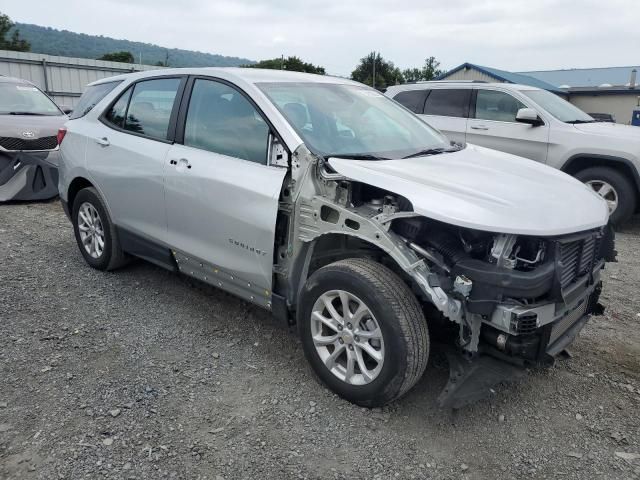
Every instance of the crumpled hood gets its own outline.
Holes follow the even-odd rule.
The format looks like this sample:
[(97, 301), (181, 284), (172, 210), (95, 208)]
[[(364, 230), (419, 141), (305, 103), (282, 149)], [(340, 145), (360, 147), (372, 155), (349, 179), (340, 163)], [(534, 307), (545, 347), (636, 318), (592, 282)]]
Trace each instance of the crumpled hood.
[(527, 159), (473, 145), (468, 145), (462, 151), (408, 159), (377, 161), (368, 161), (332, 158), (328, 162), (335, 171), (353, 180), (379, 187), (403, 196), (411, 202), (416, 213), (447, 223), (485, 231), (540, 236), (552, 236), (582, 231), (606, 225), (608, 218), (607, 203), (579, 181), (560, 171)]

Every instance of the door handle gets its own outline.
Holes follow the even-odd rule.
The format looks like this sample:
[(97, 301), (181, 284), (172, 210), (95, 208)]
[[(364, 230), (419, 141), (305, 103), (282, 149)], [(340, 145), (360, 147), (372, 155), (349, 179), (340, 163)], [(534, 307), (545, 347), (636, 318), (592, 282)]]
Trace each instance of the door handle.
[(107, 137), (103, 137), (95, 140), (99, 145), (105, 147), (110, 145), (110, 143)]
[(489, 128), (483, 125), (473, 125), (469, 128), (473, 129), (478, 130), (489, 130)]

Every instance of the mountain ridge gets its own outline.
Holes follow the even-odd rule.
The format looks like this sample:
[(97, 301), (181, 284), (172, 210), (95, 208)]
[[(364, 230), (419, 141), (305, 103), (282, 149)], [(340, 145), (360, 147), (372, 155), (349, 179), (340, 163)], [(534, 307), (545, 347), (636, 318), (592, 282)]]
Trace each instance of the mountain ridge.
[(133, 41), (97, 35), (92, 35), (30, 24), (16, 22), (14, 29), (20, 30), (20, 36), (31, 44), (31, 51), (37, 53), (73, 57), (96, 59), (107, 53), (111, 53), (119, 51), (130, 51), (138, 64), (142, 56), (142, 64), (155, 65), (166, 60), (168, 52), (169, 67), (197, 67), (216, 66), (220, 67), (237, 66), (256, 63), (248, 58), (228, 56), (198, 51), (164, 47), (150, 43)]

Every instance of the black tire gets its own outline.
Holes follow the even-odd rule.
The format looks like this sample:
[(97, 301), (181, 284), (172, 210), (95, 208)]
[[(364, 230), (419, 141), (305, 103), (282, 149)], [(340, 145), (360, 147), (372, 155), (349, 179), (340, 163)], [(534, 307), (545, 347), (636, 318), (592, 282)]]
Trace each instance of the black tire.
[[(427, 324), (420, 305), (408, 286), (390, 269), (372, 260), (363, 258), (340, 260), (315, 271), (303, 287), (298, 306), (298, 327), (305, 354), (315, 373), (333, 391), (353, 403), (367, 407), (381, 406), (399, 398), (409, 391), (422, 376), (428, 363), (430, 342)], [(334, 375), (326, 366), (315, 347), (312, 336), (312, 311), (315, 303), (323, 294), (333, 290), (343, 290), (355, 296), (364, 302), (375, 318), (382, 333), (385, 353), (379, 374), (371, 381), (362, 385), (352, 385)]]
[(618, 203), (617, 207), (610, 217), (610, 221), (614, 226), (619, 226), (628, 220), (634, 214), (636, 207), (637, 195), (633, 183), (623, 173), (613, 168), (597, 166), (598, 167), (591, 167), (576, 173), (575, 177), (584, 183), (595, 181), (602, 181), (611, 185), (616, 192)]
[[(92, 187), (88, 187), (81, 190), (76, 196), (71, 207), (72, 215), (72, 221), (75, 237), (80, 251), (88, 265), (99, 270), (113, 270), (122, 266), (127, 263), (127, 258), (120, 246), (116, 230), (104, 204), (96, 189)], [(101, 254), (96, 258), (92, 257), (82, 244), (78, 219), (80, 208), (85, 203), (90, 204), (97, 212), (103, 227), (104, 235), (104, 247)]]

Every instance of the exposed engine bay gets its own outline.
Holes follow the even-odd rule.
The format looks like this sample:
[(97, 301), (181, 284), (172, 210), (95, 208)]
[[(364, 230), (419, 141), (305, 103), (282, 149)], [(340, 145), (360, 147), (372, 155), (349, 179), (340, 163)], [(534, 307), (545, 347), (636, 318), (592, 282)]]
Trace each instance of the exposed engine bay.
[[(295, 228), (282, 230), (282, 238), (278, 256), (285, 261), (275, 271), (289, 272), (289, 278), (296, 278), (296, 268), (307, 269), (307, 273), (339, 259), (357, 255), (370, 256), (394, 270), (411, 288), (423, 305), (430, 331), (437, 337), (446, 332), (443, 344), (450, 345), (450, 380), (440, 397), (441, 406), (459, 407), (482, 397), (494, 384), (519, 377), (525, 367), (550, 364), (576, 337), (591, 315), (601, 313), (602, 308), (598, 302), (601, 289), (600, 272), (606, 261), (615, 261), (613, 228), (606, 226), (568, 234), (544, 236), (498, 233), (463, 227), (430, 218), (414, 211), (411, 201), (396, 193), (365, 183), (354, 181), (330, 170), (325, 162), (304, 151), (293, 157), (294, 174), (287, 190), (301, 193), (292, 197)], [(290, 256), (308, 258), (301, 268), (286, 264)], [(295, 281), (287, 285), (284, 281), (279, 290), (284, 291), (295, 289)], [(306, 255), (302, 252), (309, 244), (314, 246)], [(284, 238), (293, 231), (296, 240)]]
[[(576, 310), (583, 316), (594, 312), (600, 289), (599, 271), (606, 261), (614, 261), (613, 232), (610, 227), (559, 237), (535, 237), (486, 232), (459, 227), (419, 216), (404, 218), (401, 213), (412, 207), (405, 199), (392, 195), (376, 196), (376, 189), (368, 186), (359, 186), (360, 201), (364, 207), (376, 211), (378, 215), (397, 215), (401, 218), (391, 219), (389, 230), (403, 239), (409, 247), (427, 262), (431, 271), (430, 282), (436, 283), (449, 295), (462, 303), (464, 311), (459, 344), (470, 351), (477, 351), (480, 339), (505, 353), (521, 357), (517, 360), (537, 361), (542, 359), (539, 355), (540, 339), (522, 341), (523, 336), (535, 334), (543, 327)], [(477, 338), (472, 338), (478, 319), (486, 326)]]

